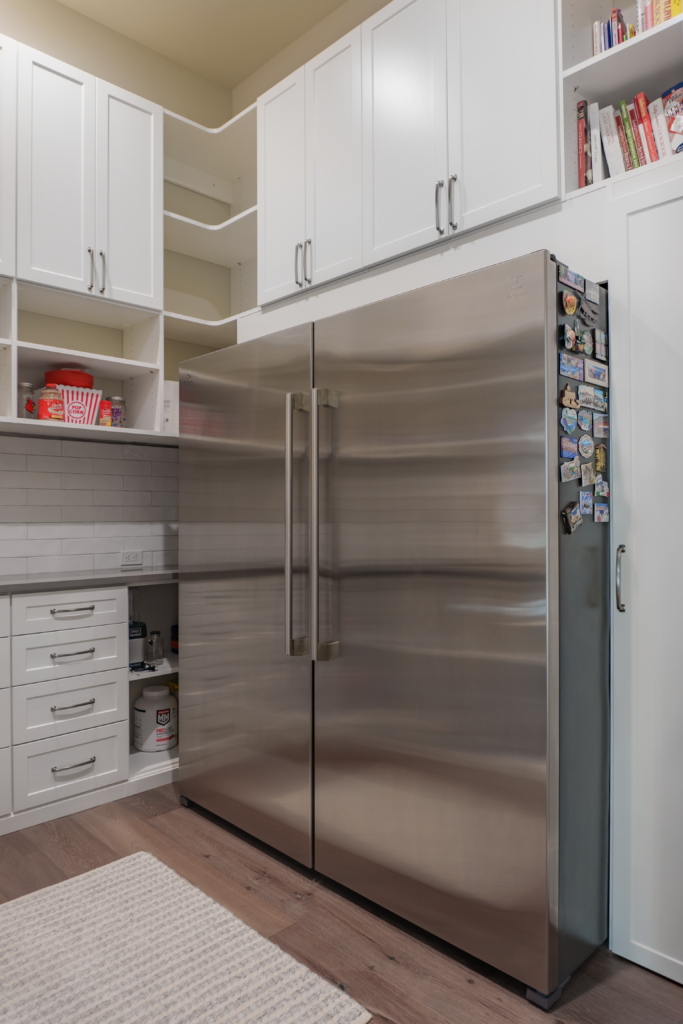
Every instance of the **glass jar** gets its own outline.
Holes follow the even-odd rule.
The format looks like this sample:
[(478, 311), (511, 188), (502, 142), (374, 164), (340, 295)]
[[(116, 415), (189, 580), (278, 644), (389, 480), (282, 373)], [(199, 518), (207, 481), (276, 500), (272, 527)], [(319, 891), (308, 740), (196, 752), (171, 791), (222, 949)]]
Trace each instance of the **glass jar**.
[(146, 661), (150, 666), (160, 667), (163, 663), (164, 654), (163, 645), (163, 640), (159, 630), (151, 630), (147, 642), (147, 652)]
[(18, 384), (18, 418), (36, 419), (37, 405), (34, 396), (34, 389), (31, 383), (23, 382)]
[(126, 410), (125, 399), (120, 396), (108, 396), (107, 401), (111, 403), (111, 426), (115, 428), (124, 428), (126, 425)]
[(38, 403), (38, 420), (53, 420), (64, 421), (64, 405), (61, 393), (58, 387), (53, 383), (47, 383), (41, 392)]

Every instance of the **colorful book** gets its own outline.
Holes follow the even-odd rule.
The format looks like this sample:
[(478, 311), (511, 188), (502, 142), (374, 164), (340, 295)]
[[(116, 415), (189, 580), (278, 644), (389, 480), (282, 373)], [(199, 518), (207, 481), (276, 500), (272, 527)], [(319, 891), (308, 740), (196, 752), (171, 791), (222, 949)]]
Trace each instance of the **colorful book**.
[(671, 16), (672, 18), (683, 13), (683, 0), (671, 0)]
[(619, 104), (622, 124), (631, 164), (631, 168), (638, 168), (640, 165), (635, 142), (631, 125), (631, 121), (626, 102), (622, 100)]
[(656, 26), (664, 22), (664, 0), (653, 0), (653, 5), (654, 25)]
[(663, 20), (665, 21), (670, 20), (671, 16), (671, 0), (663, 0)]
[(611, 13), (610, 26), (612, 46), (616, 46), (618, 42), (618, 26), (619, 22), (618, 17), (618, 8), (612, 8)]
[[(625, 171), (633, 170), (633, 160), (631, 155), (631, 151), (626, 133), (626, 128), (623, 117), (620, 110), (615, 112), (615, 120), (618, 136), (624, 159)], [(626, 120), (628, 123), (628, 114), (626, 111)]]
[(644, 30), (648, 30), (654, 27), (654, 4), (653, 0), (649, 0), (649, 2), (645, 3), (644, 10)]
[(588, 104), (585, 100), (580, 100), (577, 105), (577, 137), (578, 159), (578, 187), (582, 188), (593, 183), (590, 135), (587, 122)]
[(599, 110), (601, 136), (605, 157), (611, 178), (625, 173), (625, 164), (617, 130), (615, 113), (613, 106), (608, 106)]
[(588, 122), (590, 134), (593, 178), (593, 183), (603, 181), (605, 177), (602, 153), (602, 148), (600, 126), (599, 105), (596, 103), (590, 103), (588, 110)]
[(658, 162), (659, 156), (654, 136), (648, 108), (648, 100), (644, 92), (640, 92), (634, 99), (634, 105), (639, 116), (639, 124), (642, 124), (646, 140), (648, 154), (651, 162)]
[(659, 97), (647, 106), (659, 158), (661, 160), (672, 155), (670, 139), (667, 120), (664, 111), (663, 103), (661, 97)]
[(644, 146), (644, 130), (641, 138), (640, 126), (639, 126), (634, 104), (632, 103), (627, 105), (627, 109), (631, 125), (639, 166), (644, 166), (649, 162), (646, 157)]

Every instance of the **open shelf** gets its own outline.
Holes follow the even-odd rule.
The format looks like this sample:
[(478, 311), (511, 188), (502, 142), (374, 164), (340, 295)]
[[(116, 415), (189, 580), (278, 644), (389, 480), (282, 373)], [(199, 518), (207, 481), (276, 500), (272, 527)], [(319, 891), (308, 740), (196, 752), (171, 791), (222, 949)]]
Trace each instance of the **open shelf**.
[(92, 373), (96, 377), (108, 378), (119, 381), (159, 372), (159, 368), (157, 364), (90, 353), (28, 342), (19, 340), (17, 344), (18, 367), (41, 373), (46, 370), (58, 370), (66, 365)]
[(243, 316), (256, 311), (258, 307), (251, 309), (222, 320), (214, 321), (200, 319), (169, 312), (164, 314), (166, 335), (170, 338), (219, 349), (235, 344), (237, 340), (237, 321)]
[(113, 428), (96, 425), (91, 426), (43, 420), (33, 420), (3, 415), (0, 419), (0, 433), (23, 434), (30, 436), (78, 440), (110, 441), (114, 443), (142, 443), (178, 447), (178, 435), (161, 431), (131, 428)]
[(177, 655), (171, 653), (163, 659), (162, 665), (154, 671), (148, 670), (137, 671), (129, 670), (129, 680), (147, 680), (160, 679), (165, 676), (177, 674), (179, 666), (179, 660)]
[(225, 267), (232, 267), (256, 257), (257, 234), (257, 208), (254, 206), (219, 225), (210, 225), (166, 211), (164, 215), (165, 243), (166, 249)]
[(128, 782), (177, 770), (179, 763), (179, 752), (177, 744), (174, 748), (161, 751), (148, 752), (138, 751), (132, 744), (129, 751), (129, 775)]
[(51, 316), (123, 330), (149, 320), (159, 315), (159, 311), (130, 306), (93, 296), (67, 292), (46, 286), (18, 281), (17, 286), (18, 309)]

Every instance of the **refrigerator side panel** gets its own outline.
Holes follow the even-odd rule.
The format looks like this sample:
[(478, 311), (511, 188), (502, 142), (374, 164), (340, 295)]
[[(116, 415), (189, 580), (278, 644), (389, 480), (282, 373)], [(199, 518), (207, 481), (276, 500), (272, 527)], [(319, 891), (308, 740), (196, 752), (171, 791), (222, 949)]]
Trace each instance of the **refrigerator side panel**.
[(189, 360), (180, 370), (180, 671), (180, 786), (181, 794), (309, 867), (312, 863), (311, 783), (312, 667), (302, 639), (308, 635), (309, 453), (310, 413), (290, 403), (292, 432), (292, 636), (301, 641), (301, 657), (285, 653), (285, 493), (287, 394), (310, 395), (311, 325)]
[(548, 991), (549, 967), (547, 550), (547, 254), (541, 252), (322, 321), (315, 324), (315, 386), (331, 391), (334, 402), (320, 410), (320, 640), (333, 657), (315, 664), (315, 867), (345, 885), (540, 990)]

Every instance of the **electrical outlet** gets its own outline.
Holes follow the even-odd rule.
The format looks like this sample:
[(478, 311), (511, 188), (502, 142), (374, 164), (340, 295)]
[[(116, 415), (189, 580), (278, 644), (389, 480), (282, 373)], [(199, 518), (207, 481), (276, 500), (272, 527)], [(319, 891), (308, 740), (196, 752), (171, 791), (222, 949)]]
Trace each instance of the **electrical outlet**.
[(142, 565), (143, 563), (142, 551), (123, 551), (121, 554), (121, 566)]

